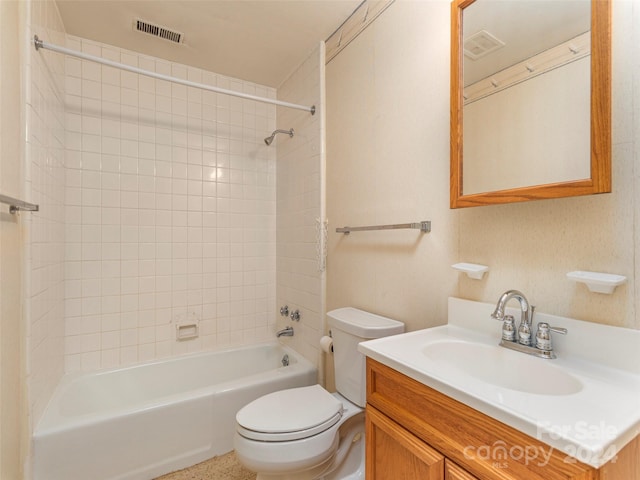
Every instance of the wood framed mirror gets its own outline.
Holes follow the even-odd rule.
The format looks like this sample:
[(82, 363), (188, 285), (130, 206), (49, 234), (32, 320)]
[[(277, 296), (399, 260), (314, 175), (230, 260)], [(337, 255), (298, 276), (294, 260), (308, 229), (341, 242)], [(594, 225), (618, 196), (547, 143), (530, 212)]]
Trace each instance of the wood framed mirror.
[[(451, 112), (450, 207), (458, 208), (611, 192), (611, 0), (453, 0), (451, 23)], [(501, 29), (509, 24), (511, 33)], [(561, 10), (549, 12), (554, 5)]]

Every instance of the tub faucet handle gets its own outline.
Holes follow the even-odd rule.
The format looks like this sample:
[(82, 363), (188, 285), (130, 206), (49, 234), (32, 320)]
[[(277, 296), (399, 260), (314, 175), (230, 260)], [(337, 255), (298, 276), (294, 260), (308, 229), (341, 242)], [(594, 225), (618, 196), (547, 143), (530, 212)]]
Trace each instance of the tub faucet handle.
[(300, 310), (296, 310), (292, 312), (291, 311), (290, 317), (292, 321), (300, 321), (301, 315), (299, 311)]
[(289, 310), (288, 305), (285, 305), (280, 308), (280, 315), (283, 316), (288, 316), (289, 314)]

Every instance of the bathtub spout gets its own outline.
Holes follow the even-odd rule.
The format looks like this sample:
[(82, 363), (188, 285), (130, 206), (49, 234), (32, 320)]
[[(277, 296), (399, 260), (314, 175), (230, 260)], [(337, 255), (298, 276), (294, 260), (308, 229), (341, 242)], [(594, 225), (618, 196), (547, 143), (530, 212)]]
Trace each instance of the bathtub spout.
[(276, 337), (287, 336), (293, 336), (294, 334), (294, 332), (293, 327), (289, 326), (287, 326), (287, 327), (282, 330), (281, 330), (276, 333)]

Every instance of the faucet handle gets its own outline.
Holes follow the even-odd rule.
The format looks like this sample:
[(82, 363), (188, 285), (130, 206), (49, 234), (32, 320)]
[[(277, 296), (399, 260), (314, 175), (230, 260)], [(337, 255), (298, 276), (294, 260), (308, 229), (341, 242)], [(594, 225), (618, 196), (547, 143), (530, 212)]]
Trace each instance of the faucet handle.
[(568, 332), (567, 328), (554, 327), (545, 322), (539, 322), (536, 335), (536, 348), (546, 351), (552, 351), (551, 337), (550, 332), (552, 331), (561, 334), (567, 334)]
[(502, 330), (502, 339), (506, 341), (510, 341), (512, 342), (516, 341), (516, 333), (514, 317), (511, 315), (505, 315), (504, 318)]
[(539, 331), (542, 327), (543, 330), (548, 330), (561, 334), (566, 334), (569, 332), (566, 328), (550, 326), (548, 323), (544, 322), (540, 322), (538, 325), (538, 329)]
[(557, 333), (565, 335), (568, 334), (568, 330), (566, 328), (549, 326), (549, 329), (554, 332)]

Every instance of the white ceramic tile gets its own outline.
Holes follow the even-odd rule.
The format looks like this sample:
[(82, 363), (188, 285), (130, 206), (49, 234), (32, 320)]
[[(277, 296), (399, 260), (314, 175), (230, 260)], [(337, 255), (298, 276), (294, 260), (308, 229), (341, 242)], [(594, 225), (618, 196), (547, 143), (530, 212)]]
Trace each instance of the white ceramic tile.
[[(76, 154), (66, 155), (59, 150), (65, 140), (64, 124), (66, 120), (63, 99), (69, 98), (70, 145), (78, 152), (81, 146), (79, 119), (76, 115), (80, 110), (77, 96), (64, 94), (66, 87), (65, 68), (78, 77), (81, 73), (79, 62), (67, 62), (61, 55), (47, 60), (46, 66), (41, 56), (32, 49), (25, 50), (24, 75), (25, 98), (28, 104), (25, 117), (27, 135), (25, 148), (24, 179), (23, 191), (29, 197), (50, 208), (41, 208), (39, 215), (23, 219), (27, 242), (25, 253), (27, 272), (25, 314), (27, 339), (27, 348), (29, 414), (33, 424), (37, 422), (51, 393), (64, 369), (63, 342), (59, 341), (64, 336), (65, 320), (62, 314), (65, 302), (64, 297), (71, 292), (65, 288), (63, 263), (65, 256), (64, 234), (65, 209), (57, 207), (65, 204), (65, 195), (77, 201), (77, 191), (70, 194), (65, 191), (65, 176), (62, 162), (73, 167), (79, 167), (80, 157)], [(52, 39), (63, 38), (63, 27), (54, 4), (48, 3), (25, 9), (24, 19), (27, 28), (37, 32), (46, 32)], [(69, 88), (77, 93), (81, 82), (69, 79)], [(77, 211), (68, 216), (72, 221), (77, 219)], [(69, 303), (72, 312), (74, 302)]]
[[(255, 155), (255, 146), (267, 132), (256, 132), (259, 126), (275, 126), (275, 109), (266, 110), (245, 101), (231, 101), (224, 97), (111, 69), (68, 62), (67, 89), (74, 101), (69, 102), (66, 163), (80, 170), (67, 176), (67, 221), (81, 227), (77, 245), (67, 248), (67, 295), (82, 295), (76, 305), (69, 303), (68, 314), (90, 314), (101, 319), (100, 336), (85, 337), (83, 349), (70, 347), (65, 363), (72, 370), (110, 366), (218, 346), (216, 304), (208, 302), (211, 319), (206, 340), (177, 345), (168, 326), (172, 310), (177, 314), (188, 307), (202, 314), (202, 302), (229, 299), (228, 284), (234, 287), (243, 316), (232, 320), (239, 333), (221, 338), (228, 344), (262, 338), (256, 331), (256, 309), (264, 310), (266, 303), (244, 298), (259, 294), (257, 288), (242, 289), (244, 282), (255, 283), (255, 275), (244, 276), (242, 259), (243, 249), (254, 255), (274, 255), (267, 249), (257, 253), (252, 245), (260, 241), (275, 248), (274, 230), (259, 230), (243, 233), (244, 225), (254, 221), (253, 212), (263, 210), (253, 192), (259, 179), (249, 170), (256, 164), (244, 155)], [(273, 90), (195, 69), (122, 51), (113, 47), (79, 40), (84, 48), (128, 64), (140, 65), (177, 76), (274, 96)], [(231, 276), (228, 263), (217, 264), (216, 258), (231, 257), (235, 260)], [(235, 212), (233, 217), (219, 219), (219, 211)], [(268, 125), (253, 115), (270, 115)], [(232, 246), (215, 244), (216, 240), (238, 242)], [(264, 198), (275, 199), (275, 183), (269, 185), (273, 192)], [(71, 153), (83, 150), (82, 158)], [(163, 328), (150, 327), (159, 321)]]
[(119, 348), (111, 349), (107, 349), (103, 348), (101, 351), (101, 355), (100, 368), (104, 369), (108, 368), (112, 368), (116, 367), (120, 365), (120, 353)]

